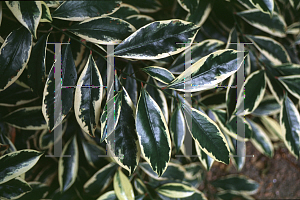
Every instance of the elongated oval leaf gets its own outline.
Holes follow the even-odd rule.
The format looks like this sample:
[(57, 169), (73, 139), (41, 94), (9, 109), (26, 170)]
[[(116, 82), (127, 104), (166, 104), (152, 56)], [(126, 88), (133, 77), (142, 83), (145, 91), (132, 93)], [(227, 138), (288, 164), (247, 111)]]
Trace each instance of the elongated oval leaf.
[(25, 27), (29, 30), (32, 35), (36, 38), (36, 31), (41, 18), (42, 10), (41, 2), (39, 1), (6, 1), (6, 4), (18, 21)]
[(156, 66), (148, 66), (150, 67), (141, 68), (141, 70), (145, 72), (151, 76), (153, 78), (162, 82), (163, 83), (167, 84), (171, 82), (175, 79), (174, 75), (168, 70), (164, 68)]
[(289, 64), (285, 64), (276, 66), (273, 67), (276, 69), (284, 76), (286, 76), (300, 74), (300, 65), (291, 63), (287, 63)]
[(189, 49), (186, 50), (179, 55), (174, 61), (169, 69), (173, 74), (181, 74), (185, 69), (186, 61), (185, 60), (185, 55), (191, 54), (191, 60), (188, 60), (187, 63), (191, 64), (192, 65), (193, 64), (203, 57), (208, 55), (208, 54), (212, 53), (217, 50), (219, 50), (224, 46), (224, 42), (223, 42), (219, 40), (212, 39), (208, 39), (194, 45)]
[(97, 200), (117, 200), (118, 199), (115, 193), (115, 191), (111, 191), (107, 192), (100, 196)]
[(13, 31), (9, 34), (4, 42), (1, 47), (0, 52), (0, 72), (1, 76), (0, 83), (0, 91), (4, 90), (17, 80), (24, 70), (29, 59), (30, 54), (32, 45), (32, 37), (30, 34), (30, 32), (23, 27)]
[(79, 78), (77, 83), (77, 87), (75, 91), (74, 108), (75, 114), (77, 121), (83, 130), (91, 136), (94, 137), (94, 133), (97, 125), (98, 125), (100, 117), (100, 110), (102, 98), (103, 90), (103, 84), (101, 76), (99, 71), (94, 60), (90, 54), (88, 61)]
[(293, 155), (297, 158), (299, 158), (300, 150), (300, 116), (298, 111), (296, 107), (290, 99), (286, 96), (285, 96), (281, 110), (280, 115), (280, 120), (281, 132), (283, 136), (283, 140), (286, 146)]
[(40, 96), (42, 95), (44, 87), (45, 81), (45, 75), (46, 68), (45, 70), (46, 64), (45, 65), (46, 59), (46, 55), (47, 39), (48, 41), (49, 34), (45, 34), (40, 37), (38, 41), (32, 49), (30, 58), (28, 64), (27, 79), (28, 77), (28, 84), (32, 90), (34, 92)]
[(138, 97), (138, 88), (136, 80), (134, 78), (136, 77), (134, 71), (134, 69), (131, 63), (129, 63), (125, 70), (125, 73), (133, 75), (132, 76), (132, 77), (125, 75), (121, 74), (121, 82), (124, 87), (128, 93), (132, 101), (134, 106), (136, 106)]
[(221, 191), (217, 193), (218, 198), (222, 199), (223, 200), (232, 199), (247, 200), (255, 200), (255, 199), (248, 195), (244, 194), (237, 194), (237, 193), (224, 190), (225, 191)]
[(261, 116), (268, 115), (276, 114), (280, 112), (281, 105), (279, 104), (275, 98), (275, 97), (270, 95), (264, 98), (259, 105), (252, 113), (253, 114), (257, 116)]
[(25, 200), (29, 199), (34, 200), (39, 200), (46, 196), (49, 190), (49, 186), (40, 182), (34, 181), (35, 182), (30, 182), (28, 183), (29, 185), (32, 189), (31, 191), (21, 196), (22, 197), (17, 200)]
[(253, 36), (247, 35), (247, 38), (252, 41), (259, 51), (267, 58), (273, 63), (276, 65), (279, 65), (283, 63), (290, 63), (291, 61), (287, 52), (283, 46), (278, 42), (271, 38), (263, 36)]
[(13, 126), (17, 128), (28, 130), (39, 130), (47, 128), (47, 125), (42, 113), (42, 107), (40, 106), (35, 106), (33, 107), (25, 107), (14, 111), (3, 117), (3, 121), (4, 121)]
[(161, 4), (159, 0), (146, 0), (142, 1), (138, 0), (124, 0), (124, 2), (134, 6), (135, 7), (140, 11), (146, 13), (152, 13), (156, 12), (160, 10), (162, 5)]
[(141, 90), (140, 96), (137, 107), (136, 122), (136, 129), (138, 134), (138, 138), (141, 146), (141, 151), (146, 161), (149, 163), (155, 173), (156, 172), (160, 177), (166, 169), (171, 156), (171, 142), (168, 127), (165, 119), (161, 110), (158, 105), (143, 87)]
[(17, 177), (26, 172), (34, 166), (42, 155), (42, 153), (34, 150), (30, 150), (29, 149), (25, 150), (22, 150), (10, 153), (7, 154), (1, 157), (0, 158), (0, 184), (4, 183), (8, 181)]
[[(44, 90), (43, 95), (43, 101), (42, 110), (49, 129), (51, 131), (59, 125), (66, 116), (72, 107), (73, 106), (74, 88), (66, 88), (67, 87), (74, 86), (76, 85), (77, 76), (77, 72), (75, 66), (71, 50), (70, 45), (63, 45), (62, 50), (61, 81), (55, 81), (55, 63), (53, 65), (49, 73)], [(55, 120), (55, 104), (61, 104), (61, 111)], [(61, 94), (55, 94), (55, 92), (59, 87), (61, 90)], [(57, 63), (61, 61), (56, 61)], [(65, 87), (65, 88), (61, 88), (61, 87)], [(54, 102), (59, 101), (61, 102)]]
[(0, 196), (5, 198), (8, 199), (17, 199), (22, 196), (28, 192), (30, 192), (32, 189), (27, 182), (26, 182), (22, 179), (18, 177), (16, 177), (16, 178), (9, 181), (4, 184), (0, 184)]
[(269, 14), (267, 14), (262, 12), (258, 9), (250, 9), (252, 10), (248, 10), (237, 13), (237, 15), (238, 15), (243, 18), (246, 22), (259, 29), (272, 35), (282, 38), (286, 36), (285, 29), (286, 31), (286, 24), (282, 16), (274, 12), (271, 18)]
[(156, 189), (157, 192), (165, 196), (173, 198), (185, 198), (190, 196), (194, 194), (195, 193), (195, 189), (187, 185), (180, 183), (167, 183), (160, 186)]
[(134, 181), (134, 185), (136, 190), (139, 194), (145, 194), (147, 192), (147, 188), (146, 187), (142, 180), (138, 178), (137, 177)]
[(263, 154), (269, 157), (273, 157), (274, 151), (274, 149), (272, 143), (270, 139), (261, 127), (250, 119), (247, 119), (248, 122), (251, 126), (253, 131), (253, 135), (251, 139), (252, 144)]
[(103, 164), (103, 159), (100, 157), (98, 156), (102, 155), (106, 155), (106, 150), (102, 147), (96, 144), (95, 144), (88, 142), (82, 140), (82, 145), (84, 152), (86, 158), (89, 164), (96, 169), (99, 169)]
[(125, 174), (120, 170), (118, 170), (115, 174), (113, 184), (115, 193), (119, 200), (134, 200), (134, 194), (132, 186), (129, 180)]
[(76, 139), (76, 136), (73, 136), (66, 144), (63, 149), (61, 157), (59, 158), (58, 169), (58, 178), (61, 192), (65, 191), (71, 187), (74, 183), (76, 179), (78, 170), (79, 160), (79, 156), (78, 147)]
[(279, 77), (278, 79), (285, 87), (289, 92), (299, 99), (300, 99), (300, 75), (290, 75), (292, 76), (287, 76)]
[(199, 29), (199, 27), (191, 23), (181, 20), (165, 20), (163, 21), (157, 21), (144, 26), (128, 37), (120, 44), (115, 48), (115, 55), (119, 57), (148, 60), (164, 58), (175, 54), (179, 53), (187, 48), (184, 43), (191, 43)]
[(269, 13), (271, 15), (273, 14), (274, 6), (274, 0), (249, 0), (255, 7), (259, 9), (263, 12), (265, 13)]
[(263, 98), (265, 92), (266, 86), (265, 74), (264, 70), (259, 70), (255, 72), (254, 72), (248, 76), (243, 85), (244, 89), (240, 90), (240, 93), (237, 100), (237, 107), (236, 107), (238, 116), (239, 115), (246, 115), (252, 113), (258, 106)]
[[(161, 110), (163, 113), (165, 119), (168, 124), (169, 119), (169, 115), (167, 102), (166, 98), (164, 94), (161, 90), (157, 89), (158, 85), (156, 81), (150, 77), (149, 78), (147, 81), (148, 84), (145, 86), (146, 90), (154, 100), (159, 106)], [(154, 87), (155, 86), (157, 87)]]
[(55, 18), (72, 21), (82, 21), (89, 18), (94, 17), (96, 17), (109, 14), (114, 12), (119, 9), (120, 5), (123, 2), (120, 0), (99, 0), (97, 1), (68, 1), (64, 2), (52, 13), (52, 17)]
[(106, 45), (119, 43), (120, 42), (136, 30), (132, 25), (125, 21), (121, 19), (120, 19), (107, 16), (105, 17), (96, 17), (85, 20), (68, 28), (67, 30), (84, 39), (85, 39), (90, 42), (98, 44), (102, 44)]
[[(180, 91), (187, 92), (194, 92), (199, 91), (210, 88), (221, 82), (230, 76), (238, 70), (244, 60), (244, 57), (238, 56), (241, 52), (233, 50), (220, 50), (206, 56), (202, 58), (186, 70), (181, 74), (167, 86), (167, 88)], [(185, 87), (187, 78), (191, 78), (191, 87), (187, 88)]]
[(236, 107), (237, 92), (237, 88), (231, 87), (237, 85), (237, 74), (233, 74), (229, 79), (228, 86), (226, 90), (226, 111), (227, 115), (226, 121), (229, 121), (231, 119)]
[(228, 175), (226, 176), (221, 178), (211, 183), (214, 187), (220, 188), (223, 190), (232, 191), (241, 194), (247, 194), (251, 195), (256, 193), (257, 192), (259, 187), (259, 183), (251, 179), (250, 179), (243, 175)]
[[(121, 93), (121, 101), (120, 116), (117, 124), (115, 129), (113, 133), (107, 137), (107, 140), (111, 142), (111, 143), (107, 145), (108, 149), (112, 154), (114, 159), (118, 164), (130, 172), (128, 174), (132, 174), (135, 170), (138, 164), (140, 157), (141, 152), (136, 131), (135, 126), (135, 109), (131, 100), (127, 92), (124, 87)], [(113, 142), (114, 149), (111, 147)]]
[(184, 117), (179, 105), (177, 103), (176, 106), (171, 116), (170, 123), (170, 131), (177, 153), (178, 153), (183, 143), (183, 141), (185, 137), (185, 124)]
[[(185, 106), (187, 105), (183, 105), (182, 109), (185, 109), (188, 115), (189, 114), (190, 115), (192, 122), (192, 127), (189, 127), (189, 123), (187, 123), (188, 125), (188, 129), (196, 142), (204, 152), (212, 158), (220, 162), (222, 162), (226, 164), (229, 164), (229, 148), (225, 138), (220, 130), (214, 121), (210, 119), (207, 115), (196, 109), (192, 108), (191, 109), (191, 113), (189, 113), (189, 108), (188, 110)], [(185, 118), (187, 121), (187, 117), (185, 113)]]
[(83, 187), (85, 192), (92, 196), (97, 196), (107, 188), (111, 182), (116, 171), (118, 166), (114, 163), (112, 162), (102, 168), (98, 171), (85, 183)]

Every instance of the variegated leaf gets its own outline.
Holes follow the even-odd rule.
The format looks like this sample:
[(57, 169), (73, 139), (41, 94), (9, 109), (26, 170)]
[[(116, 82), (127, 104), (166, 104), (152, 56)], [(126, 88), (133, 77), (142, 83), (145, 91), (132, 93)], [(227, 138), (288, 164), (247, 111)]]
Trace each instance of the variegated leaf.
[(270, 96), (265, 97), (260, 103), (259, 106), (251, 113), (257, 116), (261, 116), (270, 115), (276, 114), (280, 112), (281, 105), (279, 104), (275, 98), (275, 97), (270, 95)]
[(119, 169), (115, 174), (114, 177), (113, 184), (115, 193), (119, 200), (134, 200), (135, 198), (132, 186), (129, 180), (125, 174)]
[(199, 144), (198, 146), (196, 140), (195, 142), (195, 146), (197, 154), (198, 157), (201, 163), (206, 170), (209, 171), (212, 166), (214, 162), (214, 159), (212, 158), (208, 155), (202, 150), (201, 149), (199, 146)]
[(186, 132), (185, 125), (184, 117), (179, 104), (176, 104), (176, 106), (171, 116), (170, 123), (170, 131), (174, 145), (175, 145), (176, 151), (178, 153), (183, 143), (185, 136)]
[(226, 191), (221, 191), (217, 193), (218, 199), (225, 200), (233, 199), (246, 200), (255, 200), (254, 198), (246, 194), (240, 194), (232, 191), (228, 191), (224, 190)]
[(48, 193), (50, 187), (43, 183), (35, 181), (31, 181), (33, 182), (28, 182), (29, 186), (33, 189), (31, 191), (21, 196), (18, 200), (29, 200), (27, 199), (35, 200), (39, 200), (45, 198)]
[[(226, 121), (232, 120), (231, 119), (232, 117), (236, 107), (237, 99), (237, 88), (233, 88), (237, 85), (237, 75), (235, 72), (229, 79), (228, 86), (226, 90), (226, 114), (227, 112), (226, 118), (227, 116)], [(231, 88), (232, 86), (234, 87), (232, 88)]]
[(36, 34), (37, 28), (41, 18), (42, 13), (42, 9), (41, 2), (39, 1), (6, 1), (6, 4), (18, 21), (25, 27), (29, 30), (32, 35), (36, 38)]
[(243, 167), (245, 163), (246, 157), (241, 156), (241, 157), (236, 155), (238, 154), (237, 150), (237, 143), (238, 141), (234, 138), (227, 135), (225, 135), (225, 136), (230, 148), (230, 155), (232, 155), (231, 160), (233, 164), (238, 171), (242, 171), (241, 170)]
[(18, 177), (16, 177), (16, 178), (9, 181), (4, 184), (0, 184), (0, 197), (6, 199), (18, 199), (25, 194), (31, 191), (32, 189), (28, 183), (22, 179)]
[(192, 122), (192, 127), (189, 127), (189, 123), (186, 121), (188, 126), (187, 126), (189, 131), (196, 142), (205, 153), (213, 159), (226, 164), (229, 164), (229, 148), (225, 138), (221, 131), (215, 122), (211, 119), (205, 114), (198, 110), (191, 107), (191, 113), (189, 113), (189, 109), (186, 108), (186, 105), (182, 104), (182, 111), (186, 110), (185, 116), (185, 120), (187, 120), (186, 114), (190, 115)]
[[(106, 140), (107, 136), (110, 135), (113, 130), (115, 130), (116, 126), (118, 123), (119, 118), (121, 109), (122, 97), (122, 93), (120, 92), (118, 92), (113, 98), (109, 99), (105, 106), (104, 110), (100, 118), (101, 132), (100, 142), (104, 142), (102, 141)], [(111, 127), (107, 127), (107, 120), (112, 120), (108, 117), (115, 116), (113, 117), (114, 125)], [(113, 106), (108, 106), (110, 105), (115, 105)]]
[[(22, 105), (34, 101), (39, 98), (29, 89), (23, 89), (22, 87), (18, 87), (18, 85), (14, 84), (12, 86), (1, 92), (0, 93), (0, 106), (13, 107)], [(15, 85), (16, 87), (13, 86)]]
[(259, 51), (268, 59), (275, 65), (279, 65), (285, 63), (290, 63), (291, 61), (289, 56), (287, 52), (283, 46), (278, 42), (271, 38), (263, 36), (253, 36), (247, 35), (247, 38), (254, 43), (254, 44)]
[(109, 163), (109, 164), (102, 168), (98, 171), (85, 183), (83, 187), (85, 192), (92, 196), (97, 196), (107, 188), (111, 182), (116, 171), (118, 166), (113, 162)]
[(42, 109), (41, 106), (36, 106), (32, 107), (24, 107), (14, 111), (3, 117), (2, 120), (14, 127), (21, 129), (30, 130), (39, 130), (47, 128), (47, 125), (42, 113)]
[[(168, 107), (166, 98), (164, 94), (161, 90), (157, 89), (158, 85), (156, 81), (150, 77), (149, 77), (147, 81), (147, 85), (145, 86), (146, 90), (154, 100), (159, 106), (161, 110), (163, 113), (164, 117), (166, 121), (167, 124), (169, 120), (169, 118)], [(154, 87), (155, 86), (157, 87)]]
[(243, 18), (246, 22), (259, 29), (272, 35), (282, 38), (286, 36), (285, 29), (286, 31), (286, 24), (282, 16), (274, 12), (273, 12), (272, 17), (271, 19), (270, 15), (262, 12), (258, 9), (250, 9), (252, 10), (248, 10), (237, 13), (237, 15), (238, 15)]
[(274, 75), (270, 74), (267, 70), (266, 73), (267, 71), (266, 75), (267, 74), (266, 78), (268, 86), (269, 87), (272, 94), (280, 105), (281, 103), (281, 102), (284, 96), (283, 89), (284, 91), (284, 85), (283, 87), (279, 80), (274, 77)]
[(200, 26), (203, 24), (208, 17), (212, 9), (212, 2), (214, 1), (204, 0), (197, 1), (189, 0), (178, 0), (178, 2), (182, 7), (184, 9), (187, 11), (188, 11), (188, 15), (186, 17), (186, 21), (192, 22)]
[(32, 46), (32, 37), (29, 31), (22, 27), (13, 31), (9, 34), (4, 42), (1, 47), (0, 52), (0, 72), (1, 76), (0, 83), (0, 91), (4, 90), (16, 81), (20, 76), (24, 70), (29, 60), (30, 55)]
[(138, 94), (138, 88), (136, 80), (133, 78), (137, 77), (135, 75), (134, 69), (131, 63), (130, 62), (124, 71), (128, 74), (131, 74), (132, 77), (122, 74), (121, 75), (121, 82), (124, 87), (128, 93), (132, 101), (134, 106), (136, 106), (137, 102)]
[(68, 1), (64, 2), (52, 13), (52, 17), (55, 18), (72, 21), (82, 21), (89, 18), (102, 16), (107, 14), (112, 13), (119, 9), (120, 5), (123, 2), (120, 0), (100, 0), (96, 1)]
[(142, 180), (138, 178), (137, 177), (134, 181), (134, 185), (136, 190), (139, 194), (145, 194), (147, 192), (147, 188), (146, 187)]
[(241, 116), (242, 115), (246, 115), (252, 113), (258, 106), (262, 100), (263, 99), (266, 87), (265, 73), (264, 70), (259, 70), (255, 72), (254, 72), (248, 76), (244, 83), (242, 88), (245, 88), (241, 90), (237, 99), (236, 114)]
[(172, 179), (173, 180), (183, 180), (185, 176), (186, 171), (185, 168), (178, 164), (177, 164), (170, 162), (169, 161), (168, 166), (166, 170), (163, 175), (159, 177), (153, 170), (150, 165), (146, 162), (142, 162), (144, 163), (139, 163), (139, 167), (149, 176), (154, 179), (159, 181), (164, 180)]
[(2, 184), (19, 176), (26, 172), (30, 169), (36, 164), (43, 153), (33, 150), (25, 149), (27, 150), (22, 150), (14, 152), (9, 153), (1, 157), (0, 158), (0, 184)]
[(77, 175), (79, 163), (79, 156), (78, 147), (76, 139), (76, 136), (74, 136), (68, 140), (63, 149), (61, 157), (59, 158), (58, 167), (58, 178), (60, 187), (60, 191), (63, 192), (69, 189), (75, 182)]
[(47, 42), (50, 32), (49, 34), (45, 34), (40, 37), (38, 41), (32, 49), (29, 61), (28, 62), (27, 76), (28, 80), (28, 84), (34, 93), (38, 94), (40, 96), (42, 95), (44, 87), (46, 74), (46, 52)]
[(127, 17), (126, 18), (125, 20), (131, 24), (137, 29), (138, 29), (154, 21), (155, 21), (152, 17), (145, 15), (131, 15)]
[(280, 122), (281, 132), (283, 136), (283, 140), (286, 146), (293, 155), (297, 158), (299, 158), (300, 150), (300, 117), (299, 112), (296, 107), (290, 99), (286, 96), (285, 95), (283, 102), (283, 103), (280, 114)]
[(149, 163), (155, 173), (156, 172), (160, 177), (166, 169), (171, 156), (171, 143), (170, 136), (167, 124), (164, 116), (159, 106), (143, 87), (141, 90), (140, 96), (137, 107), (136, 120), (136, 129), (138, 134), (138, 138), (141, 146), (141, 150), (142, 154), (147, 162)]
[(274, 6), (274, 0), (249, 0), (255, 7), (259, 9), (263, 12), (265, 13), (269, 13), (271, 15), (273, 14)]
[(274, 149), (272, 143), (270, 139), (264, 131), (261, 126), (249, 119), (247, 119), (248, 123), (250, 124), (253, 131), (253, 135), (251, 139), (252, 144), (256, 147), (258, 151), (259, 151), (263, 154), (269, 157), (273, 157), (274, 153)]
[(179, 53), (189, 47), (184, 44), (187, 43), (191, 43), (194, 39), (200, 27), (196, 26), (192, 23), (181, 20), (175, 19), (177, 20), (172, 20), (156, 21), (144, 26), (128, 37), (120, 44), (115, 48), (115, 56), (132, 59), (137, 59), (148, 60), (164, 58)]
[(150, 75), (153, 78), (163, 83), (167, 84), (171, 82), (175, 79), (174, 75), (168, 70), (164, 68), (156, 66), (147, 66), (149, 67), (142, 68), (140, 69)]
[(135, 7), (141, 12), (148, 13), (152, 13), (156, 12), (160, 10), (162, 6), (159, 0), (146, 0), (142, 1), (138, 0), (124, 0), (124, 2), (129, 4)]
[(94, 17), (83, 21), (77, 24), (75, 24), (68, 28), (67, 30), (82, 38), (87, 40), (88, 41), (93, 43), (106, 45), (119, 43), (136, 30), (132, 25), (125, 21), (121, 19), (106, 16), (104, 17)]
[[(44, 90), (43, 95), (43, 101), (42, 110), (43, 114), (48, 126), (49, 130), (54, 130), (62, 121), (66, 116), (73, 106), (74, 88), (62, 88), (62, 86), (68, 87), (76, 85), (77, 76), (77, 72), (75, 66), (70, 46), (68, 45), (63, 45), (62, 50), (61, 77), (61, 81), (57, 82), (54, 77), (55, 69), (55, 63), (53, 65), (49, 73)], [(56, 120), (55, 118), (55, 110), (54, 105), (60, 103), (61, 103), (62, 109)], [(62, 94), (55, 94), (55, 90), (58, 88), (61, 88), (61, 93)], [(62, 101), (56, 103), (55, 101)], [(59, 83), (55, 86), (56, 82)], [(61, 61), (56, 61), (57, 63)]]
[(100, 196), (97, 200), (117, 200), (118, 199), (115, 193), (115, 191), (111, 191), (107, 192)]
[(298, 35), (300, 32), (300, 22), (296, 22), (287, 27), (287, 33), (290, 34)]
[(245, 194), (252, 195), (256, 193), (258, 191), (259, 187), (259, 183), (251, 179), (250, 179), (243, 175), (229, 175), (222, 177), (211, 183), (213, 186), (227, 191), (234, 192), (241, 194)]
[(203, 57), (208, 55), (208, 54), (212, 53), (217, 50), (219, 50), (224, 46), (224, 42), (223, 42), (219, 40), (212, 39), (208, 39), (201, 42), (192, 46), (193, 47), (189, 48), (179, 55), (174, 61), (169, 69), (173, 74), (181, 74), (185, 69), (185, 55), (191, 54), (191, 60), (188, 60), (187, 62), (192, 65), (193, 64)]
[(40, 22), (50, 22), (50, 23), (52, 22), (52, 18), (49, 7), (47, 5), (44, 1), (41, 1), (41, 5), (42, 11)]
[[(204, 57), (195, 63), (181, 74), (167, 86), (167, 88), (184, 92), (194, 92), (203, 90), (208, 89), (214, 87), (237, 71), (243, 62), (245, 57), (238, 56), (241, 52), (233, 50), (219, 50)], [(185, 88), (186, 83), (185, 79), (191, 77), (191, 88)]]
[[(234, 138), (240, 141), (246, 141), (252, 137), (252, 133), (251, 126), (246, 122), (248, 121), (244, 121), (242, 117), (238, 116), (235, 115), (230, 121), (226, 122), (226, 112), (222, 110), (212, 110), (214, 115), (215, 115), (216, 121), (217, 121), (219, 126), (222, 131), (233, 138)], [(238, 134), (237, 123), (244, 123), (245, 129), (244, 128), (245, 132), (244, 134), (246, 136), (243, 138)]]
[(287, 76), (279, 77), (278, 79), (284, 86), (289, 92), (299, 99), (300, 99), (300, 75), (290, 75), (292, 76)]
[(79, 78), (77, 84), (76, 91), (75, 89), (74, 108), (75, 114), (77, 121), (82, 129), (91, 136), (94, 137), (94, 133), (97, 125), (98, 125), (100, 117), (100, 112), (103, 90), (103, 84), (101, 76), (99, 71), (94, 60), (90, 54), (88, 61)]
[(107, 136), (107, 141), (112, 142), (107, 144), (108, 150), (111, 155), (113, 155), (113, 158), (117, 163), (128, 171), (130, 175), (134, 172), (139, 162), (141, 152), (139, 143), (135, 127), (135, 109), (131, 100), (127, 92), (123, 86), (121, 93), (121, 107), (119, 119), (114, 131), (114, 132)]
[(289, 64), (277, 65), (279, 66), (274, 66), (275, 69), (280, 72), (283, 76), (287, 76), (300, 74), (300, 66), (299, 64), (287, 63)]
[(96, 144), (90, 143), (92, 142), (87, 142), (83, 140), (82, 141), (82, 145), (84, 152), (86, 158), (89, 164), (96, 169), (99, 169), (103, 164), (103, 159), (100, 157), (98, 156), (102, 155), (106, 155), (106, 150), (102, 147)]
[(157, 188), (156, 189), (157, 192), (165, 196), (173, 198), (185, 198), (190, 196), (194, 194), (195, 193), (195, 189), (187, 185), (180, 183), (167, 183), (162, 185)]
[(281, 129), (280, 125), (276, 120), (272, 118), (267, 116), (262, 116), (264, 117), (260, 117), (260, 120), (262, 124), (263, 124), (265, 128), (268, 132), (271, 140), (277, 141), (280, 140), (284, 141), (283, 140), (283, 134), (281, 133)]
[[(48, 149), (58, 142), (61, 138), (62, 137), (54, 137), (53, 135), (53, 131), (49, 131), (48, 129), (44, 129), (39, 136), (38, 144), (40, 149), (44, 150)], [(60, 132), (59, 133), (60, 136), (63, 136), (67, 128), (67, 121), (64, 121), (62, 125), (62, 131)]]
[(140, 12), (137, 8), (131, 5), (124, 3), (122, 3), (118, 10), (117, 10), (114, 12), (110, 14), (108, 14), (108, 16), (117, 18), (125, 20), (128, 17), (134, 15), (138, 15)]

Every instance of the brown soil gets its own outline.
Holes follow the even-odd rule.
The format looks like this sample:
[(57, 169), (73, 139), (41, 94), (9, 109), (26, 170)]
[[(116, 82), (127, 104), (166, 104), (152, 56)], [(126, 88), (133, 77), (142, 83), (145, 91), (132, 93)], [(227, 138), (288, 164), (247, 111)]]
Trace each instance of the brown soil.
[[(285, 147), (281, 147), (274, 151), (274, 158), (269, 158), (263, 155), (253, 146), (251, 142), (246, 142), (246, 155), (254, 155), (254, 158), (248, 157), (247, 156), (245, 164), (242, 170), (239, 173), (232, 164), (227, 165), (217, 162), (214, 163), (211, 169), (208, 173), (207, 179), (210, 181), (215, 180), (225, 175), (232, 174), (241, 174), (245, 175), (254, 180), (260, 183), (260, 187), (258, 193), (252, 196), (257, 200), (270, 199), (300, 199), (300, 160), (298, 160), (292, 155), (288, 151)], [(214, 188), (211, 186), (212, 192), (216, 192)]]

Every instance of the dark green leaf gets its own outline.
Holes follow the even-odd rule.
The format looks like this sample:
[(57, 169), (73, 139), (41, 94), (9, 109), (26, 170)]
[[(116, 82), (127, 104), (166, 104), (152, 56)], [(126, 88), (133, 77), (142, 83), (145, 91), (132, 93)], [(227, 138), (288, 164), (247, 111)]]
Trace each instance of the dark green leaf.
[(154, 21), (155, 21), (152, 17), (145, 15), (131, 15), (127, 17), (126, 17), (125, 21), (127, 21), (131, 24), (137, 29), (138, 29)]
[(168, 84), (174, 80), (175, 78), (173, 74), (168, 70), (164, 68), (156, 66), (148, 66), (150, 67), (141, 68), (141, 70), (145, 72), (151, 76), (153, 78), (157, 80), (158, 80), (163, 83)]
[(0, 72), (1, 76), (0, 83), (0, 91), (4, 90), (17, 80), (24, 70), (29, 59), (30, 54), (32, 45), (32, 37), (29, 31), (22, 27), (13, 31), (9, 34), (4, 42), (1, 47), (0, 52)]
[(52, 17), (55, 18), (72, 21), (82, 21), (89, 18), (94, 17), (96, 17), (104, 15), (115, 12), (120, 6), (122, 2), (121, 0), (100, 0), (96, 1), (68, 1), (64, 2), (52, 13)]
[(74, 108), (75, 114), (77, 121), (82, 129), (91, 136), (95, 137), (94, 133), (97, 126), (99, 122), (100, 116), (100, 111), (102, 99), (103, 91), (103, 84), (101, 76), (99, 71), (94, 60), (90, 54), (88, 61), (79, 78), (77, 84), (76, 91), (75, 89)]
[[(43, 102), (42, 109), (44, 117), (47, 123), (48, 127), (51, 131), (59, 125), (66, 116), (70, 110), (73, 106), (74, 88), (62, 88), (61, 87), (63, 86), (68, 87), (76, 85), (77, 76), (77, 72), (75, 66), (70, 46), (68, 45), (63, 45), (62, 50), (62, 55), (61, 53), (62, 59), (61, 69), (62, 71), (61, 76), (61, 80), (58, 85), (54, 85), (56, 84), (54, 77), (55, 63), (54, 63), (48, 76), (44, 90), (43, 97)], [(57, 120), (54, 116), (55, 107), (54, 109), (55, 102), (55, 98), (61, 98), (61, 103), (62, 109)], [(58, 88), (61, 88), (61, 93), (62, 94), (55, 94), (55, 90)]]
[(268, 14), (272, 15), (274, 8), (274, 0), (249, 0), (255, 7), (259, 9), (263, 12), (266, 13), (270, 13)]
[(115, 174), (114, 177), (113, 186), (114, 184), (114, 189), (115, 193), (119, 200), (134, 200), (134, 194), (132, 186), (129, 180), (125, 174), (119, 169)]
[(137, 107), (136, 120), (136, 129), (138, 134), (138, 138), (141, 146), (141, 152), (145, 159), (150, 165), (155, 172), (160, 176), (163, 174), (166, 169), (171, 156), (171, 142), (168, 127), (165, 119), (161, 110), (158, 105), (154, 100), (144, 88), (142, 88), (140, 96)]
[(121, 19), (114, 18), (112, 17), (107, 16), (103, 17), (96, 17), (85, 20), (77, 24), (75, 24), (68, 28), (67, 30), (84, 39), (85, 39), (90, 42), (98, 44), (104, 44), (104, 45), (120, 43), (121, 41), (127, 37), (136, 30), (132, 25), (125, 21)]
[(29, 184), (22, 179), (18, 177), (16, 178), (11, 180), (3, 184), (0, 184), (0, 197), (8, 199), (17, 199), (28, 192), (29, 192), (33, 189), (28, 185)]
[(42, 153), (34, 150), (30, 150), (29, 149), (25, 150), (22, 150), (10, 153), (0, 157), (0, 184), (4, 183), (8, 181), (17, 177), (26, 172), (34, 166), (42, 155)]
[(42, 9), (41, 2), (39, 1), (6, 1), (6, 4), (18, 21), (25, 27), (29, 30), (32, 35), (36, 38), (36, 33), (41, 17), (42, 13)]
[(139, 29), (134, 33), (128, 37), (120, 44), (115, 48), (115, 55), (119, 57), (148, 60), (164, 58), (175, 54), (179, 53), (187, 48), (184, 43), (191, 43), (199, 29), (199, 27), (191, 23), (181, 20), (165, 20), (163, 21), (157, 21), (149, 24)]
[(185, 136), (185, 124), (184, 117), (179, 105), (177, 103), (176, 106), (171, 116), (170, 123), (170, 131), (174, 145), (175, 145), (176, 151), (178, 153), (183, 143)]
[(293, 75), (289, 76), (279, 77), (278, 79), (285, 87), (289, 92), (299, 99), (300, 99), (300, 76), (298, 75)]

